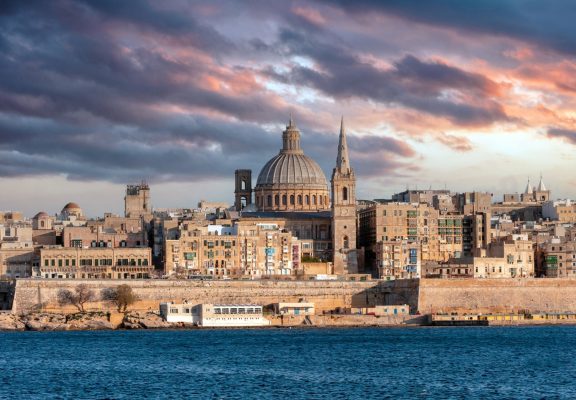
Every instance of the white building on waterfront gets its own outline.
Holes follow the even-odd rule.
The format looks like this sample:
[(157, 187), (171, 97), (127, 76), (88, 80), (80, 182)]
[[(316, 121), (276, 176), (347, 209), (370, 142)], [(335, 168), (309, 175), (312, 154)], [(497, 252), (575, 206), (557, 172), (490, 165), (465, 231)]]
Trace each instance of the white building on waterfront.
[(263, 316), (263, 310), (261, 305), (227, 305), (201, 304), (192, 306), (191, 304), (160, 303), (160, 314), (167, 322), (182, 323), (186, 323), (204, 327), (249, 327), (266, 326), (270, 325), (270, 321)]

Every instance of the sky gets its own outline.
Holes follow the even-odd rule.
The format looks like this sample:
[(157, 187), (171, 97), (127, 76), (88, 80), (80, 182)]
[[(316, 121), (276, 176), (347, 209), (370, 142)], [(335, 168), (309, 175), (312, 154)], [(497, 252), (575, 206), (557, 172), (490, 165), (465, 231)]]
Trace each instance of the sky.
[(150, 184), (153, 207), (194, 207), (200, 199), (233, 202), (234, 169), (252, 169), (254, 185), (260, 169), (281, 148), (281, 135), (291, 112), (301, 132), (303, 150), (320, 164), (328, 179), (335, 164), (340, 120), (344, 115), (352, 167), (356, 170), (358, 199), (385, 198), (405, 189), (447, 188), (456, 191), (489, 191), (498, 199), (505, 193), (523, 192), (528, 178), (536, 185), (541, 175), (553, 198), (576, 198), (576, 183), (576, 1), (499, 0), (279, 1), (145, 1), (85, 0), (17, 1), (5, 0), (0, 3), (0, 210), (19, 210), (30, 216), (42, 210), (54, 215), (69, 201), (77, 202), (90, 217), (109, 211), (122, 214), (125, 185), (146, 180)]

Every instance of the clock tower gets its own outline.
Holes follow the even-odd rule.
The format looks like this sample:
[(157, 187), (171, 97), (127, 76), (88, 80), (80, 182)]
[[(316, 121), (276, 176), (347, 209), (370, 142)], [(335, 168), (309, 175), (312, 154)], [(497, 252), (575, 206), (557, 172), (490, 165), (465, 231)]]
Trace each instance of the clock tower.
[(349, 274), (358, 272), (358, 265), (356, 246), (356, 202), (355, 187), (356, 181), (354, 171), (350, 166), (344, 121), (342, 117), (340, 132), (338, 151), (336, 166), (333, 170), (331, 181), (332, 197), (332, 237), (334, 274)]

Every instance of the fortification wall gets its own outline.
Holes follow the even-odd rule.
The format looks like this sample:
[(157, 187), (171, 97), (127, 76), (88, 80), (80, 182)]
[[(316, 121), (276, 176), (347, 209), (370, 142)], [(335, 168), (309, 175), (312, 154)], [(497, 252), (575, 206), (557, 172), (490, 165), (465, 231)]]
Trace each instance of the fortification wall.
[[(103, 280), (60, 280), (22, 279), (17, 281), (12, 309), (14, 313), (26, 313), (32, 311), (44, 311), (59, 312), (74, 311), (71, 307), (60, 307), (57, 302), (58, 291), (62, 289), (74, 290), (78, 284), (85, 284), (98, 295), (104, 289), (123, 284), (129, 284), (140, 300), (130, 308), (138, 311), (157, 310), (159, 303), (170, 301), (180, 303), (187, 300), (190, 304), (205, 303), (252, 304), (269, 304), (277, 302), (296, 302), (302, 299), (310, 302), (314, 302), (318, 311), (332, 310), (338, 307), (367, 307), (383, 303), (385, 294), (383, 290), (374, 282), (306, 281), (199, 281), (177, 280), (129, 280), (125, 281)], [(101, 310), (109, 308), (109, 304), (98, 302), (88, 304), (87, 310)]]
[[(442, 312), (463, 312), (472, 311), (478, 313), (510, 312), (523, 310), (548, 312), (569, 311), (576, 312), (576, 279), (454, 279), (446, 280), (434, 279), (354, 282), (348, 281), (234, 281), (136, 280), (121, 281), (107, 280), (60, 280), (22, 279), (16, 282), (12, 312), (23, 313), (34, 311), (67, 312), (75, 310), (71, 307), (60, 307), (56, 301), (59, 289), (73, 290), (78, 284), (87, 284), (98, 296), (103, 289), (123, 284), (129, 284), (140, 299), (132, 308), (137, 311), (157, 310), (160, 302), (219, 303), (244, 303), (265, 305), (278, 302), (296, 302), (301, 299), (315, 303), (318, 312), (349, 307), (368, 307), (380, 304), (409, 304), (412, 311), (417, 310), (422, 314)], [(87, 310), (106, 310), (110, 308), (110, 304), (95, 302), (88, 305)]]
[(462, 312), (471, 311), (485, 313), (506, 312), (524, 310), (550, 312), (567, 311), (576, 312), (576, 279), (451, 279), (447, 280), (435, 279), (420, 279), (418, 309), (421, 313), (452, 312)]

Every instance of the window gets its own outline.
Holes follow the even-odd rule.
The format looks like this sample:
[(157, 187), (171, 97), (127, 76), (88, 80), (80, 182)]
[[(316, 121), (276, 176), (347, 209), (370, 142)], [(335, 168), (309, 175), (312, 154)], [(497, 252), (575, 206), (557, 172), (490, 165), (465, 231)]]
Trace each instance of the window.
[(343, 241), (343, 247), (344, 249), (348, 249), (349, 247), (349, 240), (348, 236), (344, 236)]
[(306, 195), (305, 198), (305, 204), (307, 205), (311, 204), (310, 203), (309, 195)]
[(280, 205), (279, 195), (275, 195), (275, 205), (278, 206)]
[(282, 205), (287, 205), (287, 197), (288, 196), (284, 195), (282, 197)]
[(315, 205), (317, 204), (317, 200), (316, 195), (313, 195), (312, 198), (312, 204)]
[(295, 197), (294, 195), (290, 195), (290, 205), (294, 205), (295, 203)]
[(347, 187), (344, 187), (342, 190), (342, 200), (347, 201), (348, 199), (348, 191)]
[(267, 198), (267, 204), (270, 208), (273, 205), (272, 200), (272, 195), (268, 195)]
[(302, 195), (298, 195), (298, 205), (302, 205)]

